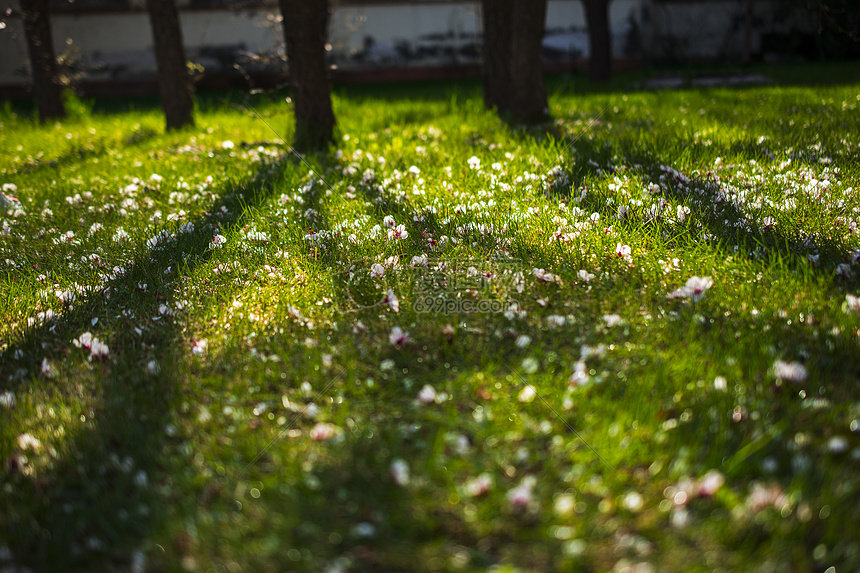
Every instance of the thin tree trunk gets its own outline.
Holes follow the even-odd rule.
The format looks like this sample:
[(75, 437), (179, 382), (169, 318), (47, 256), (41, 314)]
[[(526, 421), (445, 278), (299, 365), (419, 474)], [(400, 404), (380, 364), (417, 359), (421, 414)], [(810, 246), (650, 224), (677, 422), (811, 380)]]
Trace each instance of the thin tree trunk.
[(292, 97), (294, 105), (296, 123), (293, 146), (300, 151), (325, 150), (332, 141), (335, 119), (332, 108), (325, 59), (328, 20), (330, 13), (328, 0), (279, 0), (287, 51)]
[(542, 55), (542, 43), (547, 4), (547, 0), (483, 0), (482, 8), (483, 36), (483, 68), (484, 98), (486, 106), (497, 108), (500, 113), (508, 115), (517, 122), (536, 123), (545, 120), (548, 115), (547, 97), (543, 74)]
[(608, 82), (611, 78), (611, 62), (612, 58), (608, 8), (610, 0), (583, 0), (586, 15), (590, 44), (590, 52), (589, 73), (591, 81), (600, 82)]
[(21, 0), (21, 5), (32, 71), (34, 96), (39, 117), (41, 123), (65, 117), (65, 111), (62, 98), (62, 89), (58, 82), (58, 67), (54, 51), (49, 12), (49, 0)]
[(167, 130), (178, 129), (188, 125), (193, 125), (193, 109), (192, 86), (188, 72), (178, 12), (174, 0), (146, 0), (152, 29), (158, 72), (159, 89), (162, 106), (165, 114)]

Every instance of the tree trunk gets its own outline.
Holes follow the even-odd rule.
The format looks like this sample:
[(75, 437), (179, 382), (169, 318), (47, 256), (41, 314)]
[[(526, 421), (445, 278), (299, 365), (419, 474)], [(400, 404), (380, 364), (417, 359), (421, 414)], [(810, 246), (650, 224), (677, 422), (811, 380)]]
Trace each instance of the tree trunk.
[(510, 94), (511, 77), (509, 64), (511, 57), (511, 46), (510, 39), (513, 35), (513, 21), (511, 17), (513, 0), (484, 0), (482, 10), (483, 36), (483, 65), (482, 70), (485, 105), (489, 108), (496, 108), (500, 110), (507, 110), (511, 109)]
[(178, 12), (174, 0), (146, 0), (152, 29), (158, 72), (159, 89), (162, 106), (165, 114), (167, 130), (178, 129), (188, 125), (193, 125), (193, 110), (192, 87), (187, 67)]
[(58, 82), (57, 65), (53, 44), (49, 12), (49, 0), (21, 0), (21, 4), (32, 71), (34, 95), (40, 121), (43, 123), (66, 116), (62, 98), (62, 89)]
[(547, 0), (483, 0), (483, 66), (484, 98), (486, 106), (497, 108), (500, 113), (511, 116), (516, 122), (535, 123), (545, 120), (548, 116), (547, 95), (543, 76), (542, 53), (542, 41), (546, 16)]
[(332, 108), (325, 59), (325, 49), (327, 38), (327, 26), (330, 13), (328, 0), (279, 0), (287, 51), (292, 96), (295, 114), (295, 130), (293, 144), (298, 151), (325, 150), (332, 141), (335, 120)]
[(518, 120), (528, 123), (535, 123), (545, 120), (548, 116), (547, 94), (544, 81), (542, 54), (542, 43), (546, 18), (547, 0), (517, 0), (514, 4), (512, 14), (513, 31), (510, 66), (512, 79), (511, 86), (511, 99), (513, 114)]
[(590, 79), (595, 82), (608, 82), (611, 78), (611, 61), (612, 57), (608, 10), (609, 0), (582, 0), (585, 8), (590, 44), (590, 54), (589, 71)]

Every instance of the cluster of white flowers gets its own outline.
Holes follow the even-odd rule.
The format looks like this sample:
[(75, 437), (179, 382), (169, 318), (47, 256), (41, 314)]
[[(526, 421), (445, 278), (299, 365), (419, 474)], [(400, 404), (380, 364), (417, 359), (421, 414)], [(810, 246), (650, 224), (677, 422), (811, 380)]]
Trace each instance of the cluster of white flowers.
[(713, 285), (713, 280), (709, 277), (703, 277), (693, 276), (681, 287), (669, 294), (669, 298), (688, 298), (697, 303), (704, 295), (707, 290)]
[(108, 345), (100, 341), (98, 337), (94, 337), (91, 332), (87, 331), (82, 334), (71, 342), (77, 347), (86, 349), (90, 351), (89, 360), (93, 359), (106, 358), (109, 354), (109, 349)]

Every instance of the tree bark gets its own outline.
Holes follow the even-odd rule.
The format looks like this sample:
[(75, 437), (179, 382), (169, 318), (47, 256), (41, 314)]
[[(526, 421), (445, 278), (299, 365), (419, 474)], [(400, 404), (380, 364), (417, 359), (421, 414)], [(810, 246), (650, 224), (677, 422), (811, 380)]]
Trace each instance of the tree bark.
[(500, 110), (507, 110), (511, 108), (509, 88), (511, 84), (511, 76), (509, 64), (511, 56), (511, 48), (510, 39), (513, 35), (513, 21), (511, 17), (513, 0), (484, 0), (482, 8), (483, 40), (483, 65), (482, 70), (485, 105), (489, 108), (496, 108)]
[(546, 16), (547, 0), (482, 0), (482, 16), (484, 40), (483, 45), (483, 76), (485, 104), (521, 123), (537, 123), (545, 120), (548, 116), (547, 94), (544, 81), (542, 59), (542, 41)]
[(279, 0), (288, 59), (292, 98), (294, 105), (295, 119), (294, 148), (300, 151), (325, 150), (332, 141), (335, 119), (332, 108), (325, 59), (325, 49), (327, 38), (327, 29), (330, 12), (328, 0)]
[(39, 118), (42, 123), (62, 118), (66, 115), (62, 97), (62, 89), (58, 81), (58, 68), (53, 45), (49, 11), (49, 0), (21, 0), (21, 5), (32, 71), (34, 96)]
[(146, 0), (153, 34), (155, 54), (157, 63), (160, 98), (165, 115), (167, 131), (193, 125), (193, 90), (187, 67), (187, 63), (177, 8), (174, 0)]
[(612, 55), (608, 8), (610, 0), (582, 0), (584, 5), (590, 44), (590, 52), (589, 71), (590, 79), (595, 82), (608, 82), (611, 78), (611, 65)]
[(542, 43), (546, 20), (547, 0), (519, 0), (514, 3), (512, 17), (514, 31), (511, 44), (512, 107), (514, 116), (524, 122), (533, 123), (545, 120), (548, 116), (547, 94), (544, 81), (542, 54)]

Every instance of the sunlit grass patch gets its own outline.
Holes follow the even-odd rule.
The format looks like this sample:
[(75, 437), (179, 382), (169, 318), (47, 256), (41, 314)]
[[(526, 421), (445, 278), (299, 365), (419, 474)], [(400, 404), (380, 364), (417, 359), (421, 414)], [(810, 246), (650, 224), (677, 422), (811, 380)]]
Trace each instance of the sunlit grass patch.
[(49, 127), (3, 115), (0, 183), (9, 205), (0, 217), (0, 379), (2, 489), (0, 563), (39, 569), (354, 570), (615, 569), (637, 565), (662, 570), (857, 568), (860, 556), (849, 529), (857, 521), (858, 405), (858, 199), (857, 86), (775, 87), (588, 94), (555, 93), (552, 124), (526, 130), (502, 123), (465, 87), (443, 98), (335, 96), (340, 142), (330, 155), (299, 157), (289, 151), (290, 112), (278, 99), (254, 98), (256, 113), (225, 101), (201, 107), (196, 129), (163, 135), (156, 111), (85, 114)]

